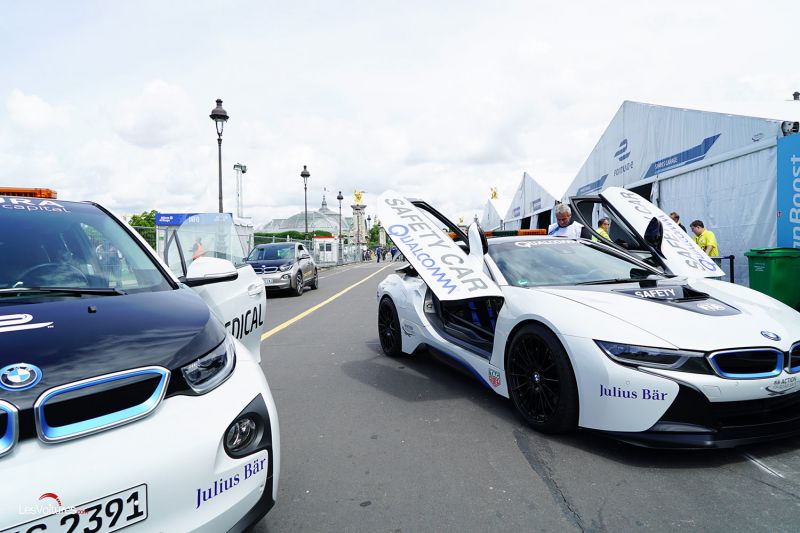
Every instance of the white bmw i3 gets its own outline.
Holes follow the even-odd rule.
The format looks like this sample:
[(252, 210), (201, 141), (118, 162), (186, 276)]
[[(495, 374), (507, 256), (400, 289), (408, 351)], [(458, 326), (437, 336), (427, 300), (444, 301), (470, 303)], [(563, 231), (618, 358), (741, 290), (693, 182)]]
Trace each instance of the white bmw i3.
[(595, 234), (594, 240), (521, 235), (487, 239), (475, 224), (467, 235), (428, 204), (387, 191), (378, 201), (383, 227), (410, 264), (382, 280), (378, 290), (378, 332), (383, 352), (396, 357), (425, 348), (451, 358), (471, 372), (483, 385), (510, 399), (523, 420), (541, 432), (556, 433), (579, 427), (600, 431), (621, 440), (645, 446), (687, 448), (736, 446), (800, 433), (800, 313), (764, 294), (719, 279), (724, 272), (661, 210), (633, 192), (610, 187), (594, 198), (573, 198), (573, 214), (599, 212), (613, 219), (612, 243)]
[[(260, 519), (274, 504), (278, 487), (280, 452), (278, 419), (272, 395), (259, 364), (265, 302), (263, 284), (247, 264), (228, 215), (196, 215), (167, 233), (163, 261), (134, 230), (99, 205), (49, 199), (0, 197), (0, 472), (0, 529), (3, 533), (144, 531), (241, 531)], [(191, 249), (201, 237), (205, 252)]]

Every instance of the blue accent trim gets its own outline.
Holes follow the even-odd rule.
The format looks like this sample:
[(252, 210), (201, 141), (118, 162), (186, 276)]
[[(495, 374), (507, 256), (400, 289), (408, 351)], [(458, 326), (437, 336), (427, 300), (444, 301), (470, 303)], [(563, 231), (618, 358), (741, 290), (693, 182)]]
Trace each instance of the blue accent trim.
[(5, 414), (6, 423), (6, 427), (3, 435), (0, 439), (0, 456), (1, 456), (10, 450), (15, 445), (17, 438), (16, 431), (17, 419), (16, 421), (17, 414), (10, 404), (4, 405), (6, 402), (0, 402), (0, 415)]
[[(64, 440), (71, 437), (101, 430), (108, 427), (116, 426), (144, 415), (156, 407), (161, 400), (170, 374), (167, 370), (159, 368), (149, 368), (103, 376), (59, 388), (44, 394), (37, 402), (36, 408), (40, 431), (45, 440), (54, 441)], [(110, 382), (136, 377), (143, 375), (155, 375), (160, 377), (159, 383), (149, 398), (140, 404), (112, 413), (91, 419), (62, 426), (50, 426), (46, 421), (44, 409), (49, 401), (63, 394)]]
[(13, 392), (18, 391), (23, 391), (32, 388), (40, 382), (42, 377), (42, 372), (40, 368), (35, 365), (24, 363), (11, 364), (0, 369), (0, 376), (4, 375), (6, 371), (15, 367), (23, 366), (34, 371), (35, 377), (33, 381), (20, 387), (11, 387), (4, 385), (0, 380), (0, 389)]
[(649, 168), (643, 179), (653, 176), (657, 174), (695, 162), (703, 159), (714, 144), (721, 134), (717, 134), (703, 140), (700, 144), (682, 152), (677, 153), (652, 163)]
[(438, 348), (433, 348), (437, 353), (441, 354), (458, 363), (466, 369), (475, 376), (482, 385), (490, 390), (493, 390), (490, 384), (471, 366), (462, 360), (451, 354), (446, 352), (441, 349), (437, 347)]
[[(784, 362), (784, 355), (782, 351), (775, 349), (766, 349), (762, 350), (738, 350), (717, 352), (712, 354), (707, 358), (717, 374), (724, 378), (731, 379), (759, 379), (775, 377), (782, 373)], [(731, 354), (745, 354), (753, 352), (763, 352), (770, 351), (776, 353), (776, 367), (771, 371), (767, 372), (740, 374), (723, 372), (716, 363), (715, 358), (720, 355)]]

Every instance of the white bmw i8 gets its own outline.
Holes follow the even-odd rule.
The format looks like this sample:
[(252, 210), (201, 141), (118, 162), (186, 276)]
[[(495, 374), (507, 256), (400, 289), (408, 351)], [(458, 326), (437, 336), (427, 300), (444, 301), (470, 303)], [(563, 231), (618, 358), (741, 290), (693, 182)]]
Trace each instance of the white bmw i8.
[(608, 188), (597, 196), (572, 199), (573, 213), (584, 222), (595, 212), (613, 219), (612, 242), (595, 234), (593, 240), (524, 235), (487, 239), (475, 223), (465, 233), (428, 204), (388, 191), (378, 200), (382, 225), (409, 263), (382, 281), (378, 290), (378, 332), (383, 351), (394, 358), (426, 348), (450, 358), (466, 368), (485, 386), (510, 399), (523, 421), (545, 434), (565, 432), (579, 427), (603, 432), (619, 440), (645, 446), (684, 448), (728, 447), (800, 434), (800, 313), (767, 295), (717, 279), (725, 274), (665, 213), (643, 198), (622, 188)]

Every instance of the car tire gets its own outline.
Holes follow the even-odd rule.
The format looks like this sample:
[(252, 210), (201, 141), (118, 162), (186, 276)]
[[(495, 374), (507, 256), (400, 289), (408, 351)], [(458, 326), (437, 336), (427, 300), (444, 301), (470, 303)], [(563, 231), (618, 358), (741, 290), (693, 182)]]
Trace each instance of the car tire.
[(298, 297), (302, 295), (304, 291), (304, 282), (302, 272), (298, 272), (295, 277), (295, 285), (294, 289), (293, 296), (298, 296)]
[(510, 397), (518, 414), (529, 426), (543, 433), (563, 433), (574, 429), (577, 425), (579, 409), (577, 387), (573, 369), (565, 350), (555, 334), (547, 328), (539, 324), (529, 324), (522, 327), (513, 337), (510, 343), (506, 361), (506, 377)]
[(313, 291), (314, 290), (318, 289), (319, 285), (319, 275), (317, 269), (314, 270), (314, 275), (311, 281), (310, 287)]
[(384, 353), (390, 357), (398, 357), (403, 355), (402, 348), (402, 341), (399, 318), (396, 308), (390, 297), (386, 296), (380, 301), (378, 312), (378, 330), (381, 347)]

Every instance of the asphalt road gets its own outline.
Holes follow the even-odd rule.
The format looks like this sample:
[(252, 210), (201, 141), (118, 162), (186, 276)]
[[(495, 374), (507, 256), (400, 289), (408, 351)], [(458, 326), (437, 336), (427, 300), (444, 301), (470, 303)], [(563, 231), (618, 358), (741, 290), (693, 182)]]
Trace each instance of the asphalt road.
[(254, 531), (368, 532), (465, 531), (643, 531), (797, 531), (800, 527), (800, 438), (733, 450), (685, 451), (644, 450), (584, 431), (556, 437), (540, 435), (519, 422), (508, 401), (426, 352), (395, 360), (382, 355), (376, 332), (376, 286), (398, 264), (372, 263), (326, 270), (316, 291), (307, 290), (302, 297), (269, 295), (261, 363), (273, 392), (280, 417), (282, 456), (278, 503)]

